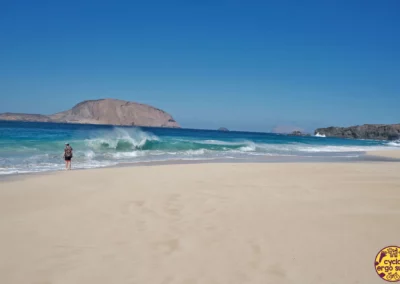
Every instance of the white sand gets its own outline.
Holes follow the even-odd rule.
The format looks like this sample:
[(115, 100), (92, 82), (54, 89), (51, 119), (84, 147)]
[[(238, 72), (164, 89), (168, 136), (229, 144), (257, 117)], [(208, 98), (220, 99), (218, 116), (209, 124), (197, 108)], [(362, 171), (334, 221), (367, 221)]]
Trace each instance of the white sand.
[(382, 162), (366, 163), (230, 164), (175, 165), (75, 171), (25, 177), (20, 180), (0, 181), (0, 283), (114, 284), (125, 283), (152, 284), (182, 283), (227, 284), (258, 283), (262, 284), (297, 283), (311, 284), (384, 283), (374, 272), (374, 258), (380, 249), (389, 245), (400, 245), (400, 163)]

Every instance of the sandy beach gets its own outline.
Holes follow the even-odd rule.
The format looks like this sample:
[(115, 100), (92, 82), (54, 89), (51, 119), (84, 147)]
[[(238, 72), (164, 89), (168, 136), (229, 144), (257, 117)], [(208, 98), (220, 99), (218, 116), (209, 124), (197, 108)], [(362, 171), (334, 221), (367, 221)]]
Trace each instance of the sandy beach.
[(226, 284), (243, 283), (301, 283), (308, 284), (385, 283), (376, 274), (373, 263), (377, 252), (387, 245), (399, 245), (400, 191), (400, 162), (355, 162), (347, 163), (194, 164), (114, 168), (53, 173), (40, 175), (29, 175), (0, 181), (0, 283), (10, 284), (19, 283), (86, 283), (106, 284), (113, 283), (163, 284), (182, 283)]
[(396, 151), (390, 150), (388, 151), (372, 151), (367, 153), (368, 155), (375, 156), (383, 157), (387, 158), (391, 158), (400, 159), (400, 151)]

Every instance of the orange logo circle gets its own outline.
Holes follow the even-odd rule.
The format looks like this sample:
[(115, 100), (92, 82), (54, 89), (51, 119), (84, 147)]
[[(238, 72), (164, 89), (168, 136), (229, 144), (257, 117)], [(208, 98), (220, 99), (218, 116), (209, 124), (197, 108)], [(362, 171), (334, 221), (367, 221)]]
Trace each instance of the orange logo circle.
[(388, 246), (379, 251), (375, 259), (375, 269), (378, 275), (384, 280), (390, 282), (396, 282), (400, 281), (400, 247), (396, 246)]

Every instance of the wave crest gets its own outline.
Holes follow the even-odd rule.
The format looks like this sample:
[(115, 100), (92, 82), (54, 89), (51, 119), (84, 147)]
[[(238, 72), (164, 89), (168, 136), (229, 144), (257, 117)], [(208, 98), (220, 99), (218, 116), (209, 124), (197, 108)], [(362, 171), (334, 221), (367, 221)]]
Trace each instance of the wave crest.
[(153, 141), (159, 141), (159, 138), (153, 134), (143, 131), (139, 129), (128, 129), (130, 130), (115, 127), (112, 131), (97, 133), (96, 137), (89, 139), (85, 140), (86, 145), (93, 149), (100, 150), (104, 150), (113, 149), (117, 151), (129, 151), (141, 149), (145, 148), (145, 146)]

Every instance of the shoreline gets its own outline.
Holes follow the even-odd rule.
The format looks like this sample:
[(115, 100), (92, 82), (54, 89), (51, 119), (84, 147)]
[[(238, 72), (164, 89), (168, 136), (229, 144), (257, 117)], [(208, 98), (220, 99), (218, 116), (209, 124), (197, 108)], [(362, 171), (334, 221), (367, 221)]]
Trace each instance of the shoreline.
[[(176, 160), (156, 161), (146, 161), (134, 162), (120, 163), (113, 165), (101, 167), (85, 168), (75, 168), (72, 165), (72, 171), (81, 171), (103, 169), (113, 168), (148, 167), (153, 166), (176, 165), (205, 164), (239, 164), (248, 163), (252, 164), (265, 163), (339, 163), (343, 162), (347, 163), (358, 162), (400, 162), (400, 149), (398, 150), (377, 151), (359, 152), (356, 157), (336, 156), (264, 156), (239, 159), (241, 158), (230, 159), (226, 158), (216, 159), (210, 159), (186, 160), (180, 159)], [(40, 175), (47, 175), (66, 171), (64, 170), (47, 170), (49, 171), (0, 174), (0, 182), (6, 180), (22, 177), (26, 177)]]
[(367, 155), (372, 156), (388, 158), (395, 159), (400, 159), (400, 148), (399, 150), (395, 150), (379, 151), (372, 151), (366, 152)]

